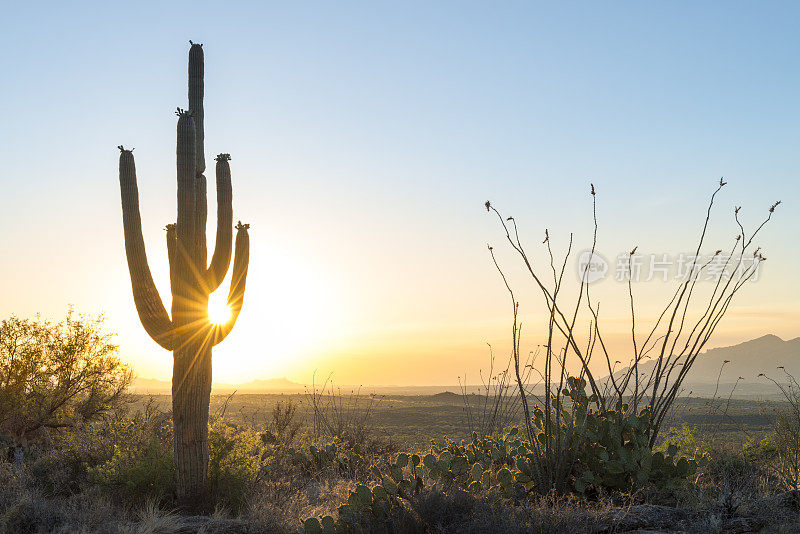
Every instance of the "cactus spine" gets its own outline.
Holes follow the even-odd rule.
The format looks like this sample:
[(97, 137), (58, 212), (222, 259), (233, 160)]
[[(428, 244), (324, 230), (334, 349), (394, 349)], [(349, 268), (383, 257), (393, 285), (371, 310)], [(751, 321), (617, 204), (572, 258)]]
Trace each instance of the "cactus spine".
[(147, 260), (142, 232), (133, 152), (120, 146), (119, 172), (126, 253), (135, 305), (142, 324), (149, 335), (162, 347), (174, 353), (172, 392), (175, 450), (176, 487), (179, 504), (188, 509), (203, 509), (207, 503), (206, 479), (208, 460), (208, 419), (212, 374), (211, 359), (212, 347), (222, 341), (232, 329), (242, 308), (249, 258), (249, 225), (239, 223), (236, 227), (235, 253), (231, 285), (228, 297), (231, 316), (226, 323), (218, 325), (209, 322), (208, 309), (209, 294), (219, 287), (230, 265), (232, 246), (232, 193), (229, 154), (220, 154), (216, 159), (217, 221), (216, 243), (210, 264), (207, 268), (206, 231), (207, 212), (204, 145), (203, 74), (204, 62), (202, 45), (192, 43), (189, 53), (189, 110), (178, 109), (177, 140), (177, 223), (166, 225), (166, 235), (172, 298), (172, 314), (168, 314), (156, 289)]

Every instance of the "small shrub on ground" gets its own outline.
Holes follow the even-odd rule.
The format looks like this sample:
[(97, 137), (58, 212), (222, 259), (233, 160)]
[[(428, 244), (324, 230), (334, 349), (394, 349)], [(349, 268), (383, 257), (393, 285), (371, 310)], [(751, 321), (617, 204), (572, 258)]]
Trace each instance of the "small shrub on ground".
[(264, 445), (261, 437), (255, 430), (228, 422), (223, 419), (218, 419), (209, 426), (209, 461), (208, 476), (213, 502), (232, 511), (237, 512), (245, 506), (252, 485), (259, 475), (264, 455)]
[(116, 420), (97, 432), (104, 438), (98, 445), (110, 457), (105, 461), (89, 468), (89, 481), (140, 505), (147, 502), (165, 503), (170, 500), (174, 491), (173, 439), (170, 414), (157, 410), (151, 401), (144, 409), (128, 419)]
[(163, 502), (170, 499), (174, 490), (174, 468), (171, 441), (165, 442), (154, 436), (144, 446), (128, 445), (121, 445), (117, 447), (111, 459), (89, 471), (90, 481), (125, 496), (125, 498), (139, 504), (152, 500)]
[(335, 388), (329, 375), (322, 385), (318, 388), (312, 377), (312, 387), (306, 391), (306, 396), (312, 409), (312, 432), (314, 440), (327, 439), (335, 439), (347, 443), (349, 447), (354, 449), (360, 445), (369, 441), (374, 431), (372, 417), (376, 408), (383, 400), (383, 396), (371, 395), (365, 400), (360, 393), (360, 389), (351, 391), (350, 394), (343, 393), (340, 388)]
[(786, 407), (779, 412), (778, 421), (774, 435), (774, 443), (778, 459), (778, 472), (784, 483), (789, 489), (800, 490), (800, 385), (795, 377), (783, 369), (788, 383), (781, 384), (776, 382), (786, 402)]

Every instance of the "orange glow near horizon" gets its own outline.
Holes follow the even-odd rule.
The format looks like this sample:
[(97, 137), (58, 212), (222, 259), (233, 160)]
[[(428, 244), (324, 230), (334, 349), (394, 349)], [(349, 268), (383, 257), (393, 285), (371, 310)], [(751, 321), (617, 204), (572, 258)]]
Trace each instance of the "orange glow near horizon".
[[(548, 341), (547, 303), (525, 262), (553, 289), (553, 270), (570, 250), (557, 300), (571, 316), (579, 293), (584, 299), (573, 336), (584, 348), (595, 324), (606, 348), (623, 366), (645, 339), (676, 290), (679, 261), (693, 254), (727, 255), (740, 231), (735, 208), (749, 238), (777, 200), (785, 200), (753, 243), (768, 258), (757, 281), (742, 287), (706, 347), (733, 345), (772, 333), (786, 340), (800, 336), (800, 266), (796, 94), (800, 70), (792, 68), (800, 41), (790, 10), (800, 15), (800, 5), (765, 8), (754, 3), (720, 17), (713, 3), (692, 10), (692, 24), (675, 4), (640, 3), (636, 9), (589, 2), (582, 17), (553, 3), (519, 3), (504, 10), (434, 1), (410, 8), (396, 2), (366, 11), (355, 3), (318, 3), (313, 10), (289, 3), (251, 3), (219, 21), (205, 43), (206, 260), (214, 256), (218, 214), (214, 154), (230, 152), (233, 220), (249, 223), (250, 259), (242, 309), (230, 334), (212, 349), (214, 382), (232, 384), (283, 377), (301, 384), (332, 373), (337, 384), (418, 385), (478, 383), (489, 366), (489, 344), (500, 366), (510, 355), (514, 304), (486, 246), (491, 245), (518, 303), (524, 355)], [(100, 11), (76, 2), (67, 9), (38, 12), (35, 2), (14, 2), (2, 40), (21, 51), (3, 58), (13, 75), (3, 84), (0, 138), (4, 201), (0, 228), (0, 319), (14, 315), (60, 321), (71, 304), (77, 313), (104, 314), (121, 356), (141, 379), (171, 380), (174, 357), (145, 332), (134, 303), (125, 247), (118, 173), (119, 145), (135, 147), (138, 204), (148, 267), (168, 315), (172, 299), (165, 224), (177, 222), (176, 116), (171, 111), (187, 99), (187, 38), (203, 40), (203, 34), (175, 33), (172, 3), (131, 14), (119, 3)], [(578, 289), (580, 256), (592, 249), (607, 262), (606, 275), (583, 294)], [(226, 278), (209, 299), (208, 317), (215, 325), (227, 322), (232, 261)], [(487, 199), (517, 226), (527, 260), (514, 251), (496, 214), (485, 209)], [(629, 289), (617, 267), (636, 246), (643, 278)], [(715, 284), (704, 279), (693, 294), (691, 320), (701, 317)], [(186, 12), (185, 28), (202, 28), (215, 9), (209, 4)], [(716, 196), (703, 246), (697, 251), (710, 197), (723, 175), (728, 185)], [(109, 31), (122, 13), (138, 19), (130, 31)], [(586, 295), (601, 309), (597, 322), (586, 310)], [(592, 364), (601, 374), (605, 365), (598, 342)], [(742, 28), (752, 29), (755, 37), (743, 43)], [(265, 42), (255, 47), (252, 36), (261, 32)], [(126, 113), (108, 113), (124, 101)], [(262, 33), (265, 21), (281, 21)]]

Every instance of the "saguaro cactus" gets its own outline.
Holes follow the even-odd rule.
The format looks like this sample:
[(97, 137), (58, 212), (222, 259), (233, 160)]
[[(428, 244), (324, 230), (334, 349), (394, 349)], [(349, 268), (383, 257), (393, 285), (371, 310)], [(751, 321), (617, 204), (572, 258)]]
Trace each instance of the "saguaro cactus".
[(207, 210), (204, 147), (203, 77), (204, 63), (202, 44), (191, 44), (189, 55), (189, 110), (178, 109), (177, 142), (177, 223), (166, 225), (166, 234), (172, 297), (172, 315), (168, 314), (154, 284), (146, 256), (141, 226), (133, 151), (120, 146), (119, 173), (121, 192), (125, 246), (135, 305), (144, 329), (160, 346), (174, 353), (172, 389), (177, 497), (183, 507), (197, 509), (206, 505), (206, 479), (208, 460), (208, 421), (212, 371), (212, 347), (222, 341), (232, 329), (242, 308), (249, 258), (249, 225), (238, 223), (232, 279), (228, 299), (231, 315), (225, 324), (212, 324), (209, 319), (208, 308), (209, 294), (219, 287), (229, 267), (232, 248), (232, 194), (229, 153), (216, 156), (217, 228), (215, 250), (207, 268), (206, 229)]

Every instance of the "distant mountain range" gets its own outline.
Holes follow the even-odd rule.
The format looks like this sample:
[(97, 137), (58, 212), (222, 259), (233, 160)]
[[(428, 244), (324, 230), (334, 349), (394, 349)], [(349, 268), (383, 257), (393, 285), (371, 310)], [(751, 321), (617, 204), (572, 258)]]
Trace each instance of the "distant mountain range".
[[(691, 369), (684, 384), (684, 396), (690, 392), (696, 397), (713, 395), (717, 385), (717, 378), (720, 374), (718, 394), (727, 396), (739, 377), (743, 378), (736, 386), (734, 397), (777, 396), (775, 385), (757, 374), (763, 373), (781, 382), (785, 382), (785, 375), (779, 366), (783, 366), (787, 372), (800, 379), (800, 337), (786, 341), (772, 334), (764, 336), (732, 346), (710, 349), (699, 355)], [(216, 394), (245, 393), (303, 393), (307, 386), (284, 378), (256, 380), (241, 384), (214, 383), (212, 392)], [(360, 389), (363, 394), (374, 393), (388, 395), (432, 395), (443, 392), (462, 393), (458, 385), (438, 386), (365, 386)], [(141, 394), (171, 394), (171, 381), (136, 378), (131, 387), (131, 392)], [(650, 373), (656, 363), (652, 359), (640, 365), (640, 372)], [(342, 391), (359, 387), (341, 385)], [(467, 392), (477, 391), (476, 387), (470, 387)], [(615, 376), (622, 375), (623, 371), (616, 372)]]
[[(784, 367), (787, 372), (800, 379), (800, 337), (785, 341), (775, 335), (770, 334), (732, 346), (709, 349), (698, 356), (688, 374), (684, 386), (684, 394), (692, 392), (694, 396), (712, 396), (719, 376), (719, 394), (729, 395), (733, 385), (741, 377), (735, 391), (737, 397), (748, 396), (771, 395), (776, 393), (774, 384), (759, 376), (760, 372), (780, 382), (786, 382), (786, 376), (780, 366)], [(647, 375), (652, 371), (656, 364), (653, 357), (640, 365), (639, 370)], [(615, 372), (615, 377), (622, 375), (624, 371)]]

